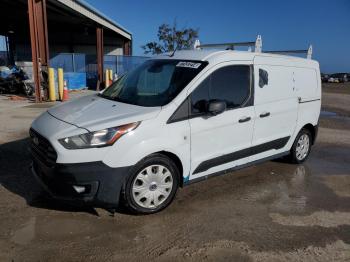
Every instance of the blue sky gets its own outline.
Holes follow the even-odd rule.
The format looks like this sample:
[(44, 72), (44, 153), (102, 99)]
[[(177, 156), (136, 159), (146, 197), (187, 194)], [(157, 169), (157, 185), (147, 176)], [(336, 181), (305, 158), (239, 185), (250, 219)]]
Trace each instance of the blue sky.
[(172, 23), (176, 19), (180, 27), (185, 26), (199, 28), (199, 37), (202, 43), (210, 43), (254, 40), (257, 34), (261, 34), (263, 38), (263, 48), (270, 50), (275, 49), (306, 49), (309, 43), (313, 44), (314, 52), (314, 58), (320, 62), (321, 70), (325, 72), (350, 72), (350, 0), (298, 0), (288, 1), (266, 0), (233, 1), (225, 0), (191, 0), (166, 1), (162, 0), (142, 1), (130, 0), (126, 1), (110, 0), (85, 0), (90, 4), (132, 32), (134, 41), (133, 46), (134, 55), (142, 55), (143, 51), (140, 46), (151, 40), (156, 40), (157, 27), (163, 23)]

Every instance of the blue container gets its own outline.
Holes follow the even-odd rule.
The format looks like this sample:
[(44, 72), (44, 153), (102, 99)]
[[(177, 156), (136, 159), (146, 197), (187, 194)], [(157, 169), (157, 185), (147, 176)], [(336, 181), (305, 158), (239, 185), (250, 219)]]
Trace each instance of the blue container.
[(86, 78), (86, 73), (81, 73), (75, 72), (77, 73), (67, 72), (69, 73), (64, 73), (64, 78), (67, 82), (67, 88), (70, 90), (76, 90), (83, 89), (87, 87)]

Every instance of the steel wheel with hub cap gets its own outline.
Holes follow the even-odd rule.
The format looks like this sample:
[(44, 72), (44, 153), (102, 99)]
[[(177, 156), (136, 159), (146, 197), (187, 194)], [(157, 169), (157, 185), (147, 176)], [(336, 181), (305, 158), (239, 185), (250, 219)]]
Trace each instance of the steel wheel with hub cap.
[(296, 151), (296, 158), (300, 161), (304, 160), (306, 157), (309, 151), (310, 143), (310, 139), (308, 135), (307, 134), (303, 134), (303, 135), (299, 137), (297, 144)]
[(292, 162), (295, 163), (299, 163), (297, 164), (304, 162), (307, 158), (308, 157), (311, 150), (312, 140), (312, 136), (309, 130), (305, 129), (302, 129), (299, 133), (295, 140), (295, 141), (291, 149), (290, 156)]
[(177, 167), (172, 160), (165, 156), (160, 154), (154, 154), (140, 162), (132, 171), (125, 188), (124, 193), (124, 199), (127, 205), (132, 211), (145, 214), (158, 212), (170, 204), (174, 197), (178, 188), (179, 172)]

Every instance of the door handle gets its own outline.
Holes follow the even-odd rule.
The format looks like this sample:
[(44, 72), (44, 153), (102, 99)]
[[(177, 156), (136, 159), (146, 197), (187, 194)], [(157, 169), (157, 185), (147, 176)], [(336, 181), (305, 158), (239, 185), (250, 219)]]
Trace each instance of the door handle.
[(251, 117), (244, 117), (240, 119), (239, 120), (238, 122), (240, 123), (247, 122), (251, 120)]
[(270, 112), (265, 112), (260, 114), (260, 118), (262, 118), (270, 116)]

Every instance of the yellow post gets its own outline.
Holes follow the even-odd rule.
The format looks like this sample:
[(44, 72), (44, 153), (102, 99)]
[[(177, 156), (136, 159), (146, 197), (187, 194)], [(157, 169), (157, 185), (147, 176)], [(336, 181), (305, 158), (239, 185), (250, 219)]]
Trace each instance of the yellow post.
[(58, 70), (58, 88), (59, 98), (62, 102), (63, 98), (64, 82), (64, 75), (63, 70), (64, 69), (60, 68)]
[(113, 70), (111, 69), (109, 70), (109, 74), (110, 84), (114, 83), (113, 82)]
[(110, 70), (106, 69), (105, 74), (105, 87), (107, 88), (108, 87), (110, 82), (109, 81), (109, 71)]
[(49, 82), (49, 100), (52, 101), (56, 101), (55, 87), (54, 76), (54, 70), (53, 68), (49, 68), (48, 72)]

